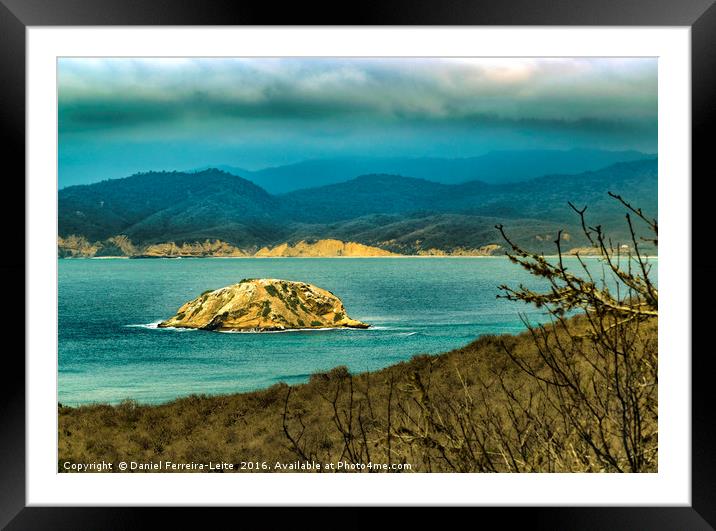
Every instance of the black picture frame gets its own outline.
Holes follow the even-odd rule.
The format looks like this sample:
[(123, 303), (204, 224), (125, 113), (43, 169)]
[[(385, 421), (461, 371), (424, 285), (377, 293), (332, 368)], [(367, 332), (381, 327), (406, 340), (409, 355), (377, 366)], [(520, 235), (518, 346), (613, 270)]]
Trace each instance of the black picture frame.
[[(0, 132), (5, 152), (2, 177), (8, 249), (1, 264), (6, 297), (24, 301), (25, 276), (25, 232), (20, 230), (24, 201), (25, 149), (25, 30), (29, 26), (144, 25), (450, 25), (687, 26), (691, 28), (692, 99), (692, 234), (683, 235), (685, 242), (708, 242), (708, 193), (693, 193), (699, 182), (706, 181), (713, 162), (709, 131), (715, 129), (716, 101), (716, 7), (713, 0), (505, 0), (485, 2), (467, 0), (417, 3), (406, 0), (388, 0), (347, 8), (346, 4), (323, 5), (250, 3), (224, 0), (0, 0)], [(714, 450), (713, 412), (716, 406), (710, 383), (713, 373), (712, 350), (698, 348), (692, 333), (692, 357), (692, 503), (690, 507), (479, 508), (505, 525), (522, 522), (533, 527), (555, 529), (713, 529), (716, 525), (716, 457)], [(191, 511), (184, 509), (25, 507), (25, 363), (19, 348), (6, 340), (3, 358), (4, 376), (0, 396), (0, 526), (9, 529), (106, 529), (140, 527), (148, 522), (148, 511), (161, 518), (165, 527), (175, 518), (185, 524), (206, 523), (206, 509)], [(693, 330), (708, 330), (710, 314), (701, 302), (709, 296), (694, 297), (692, 292), (692, 325)], [(716, 266), (707, 259), (692, 262), (692, 286), (708, 286), (707, 276), (716, 273)], [(24, 334), (33, 333), (32, 323), (26, 323), (21, 337), (18, 326), (11, 329), (24, 346)], [(411, 511), (412, 518), (422, 518), (422, 510)]]

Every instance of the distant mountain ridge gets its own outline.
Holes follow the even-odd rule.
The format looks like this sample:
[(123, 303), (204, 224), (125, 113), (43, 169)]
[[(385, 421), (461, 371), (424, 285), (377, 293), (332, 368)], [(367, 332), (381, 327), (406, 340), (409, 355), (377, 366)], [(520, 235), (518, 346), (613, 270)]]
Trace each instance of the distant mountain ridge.
[(591, 211), (621, 209), (606, 195), (606, 190), (615, 190), (629, 197), (647, 211), (656, 211), (657, 163), (655, 159), (635, 162), (617, 163), (601, 170), (572, 175), (548, 175), (518, 183), (495, 185), (477, 181), (454, 185), (447, 185), (410, 177), (386, 175), (369, 175), (357, 177), (346, 182), (292, 192), (276, 196), (293, 212), (294, 219), (307, 222), (343, 221), (371, 214), (393, 214), (423, 212), (438, 213), (454, 213), (513, 218), (532, 218), (569, 221), (573, 214), (566, 201), (581, 202), (590, 207)]
[(314, 159), (252, 171), (244, 168), (221, 164), (203, 167), (193, 171), (201, 171), (211, 168), (216, 168), (249, 180), (271, 193), (284, 193), (300, 189), (327, 185), (346, 181), (360, 175), (373, 174), (390, 174), (410, 176), (444, 184), (456, 184), (477, 180), (493, 184), (501, 184), (521, 181), (547, 174), (573, 174), (602, 168), (618, 162), (628, 162), (655, 158), (655, 155), (634, 151), (613, 151), (590, 149), (574, 149), (570, 150), (525, 150), (493, 151), (481, 156), (460, 158), (420, 157), (349, 157), (325, 159)]
[(515, 227), (519, 240), (537, 249), (547, 249), (559, 228), (566, 228), (576, 244), (582, 245), (574, 213), (567, 204), (588, 205), (591, 218), (624, 237), (624, 208), (606, 195), (608, 190), (619, 193), (651, 215), (657, 216), (657, 159), (618, 163), (602, 169), (573, 175), (549, 175), (521, 182), (496, 185), (478, 181), (450, 185), (419, 178), (383, 174), (360, 176), (341, 183), (274, 195), (245, 179), (216, 169), (196, 173), (174, 172), (153, 172), (94, 184), (69, 187), (59, 191), (59, 235), (65, 237), (76, 234), (95, 242), (123, 234), (137, 244), (218, 240), (242, 249), (332, 239), (363, 244), (405, 254), (414, 254), (429, 250), (476, 249), (501, 242), (493, 227), (497, 223)]

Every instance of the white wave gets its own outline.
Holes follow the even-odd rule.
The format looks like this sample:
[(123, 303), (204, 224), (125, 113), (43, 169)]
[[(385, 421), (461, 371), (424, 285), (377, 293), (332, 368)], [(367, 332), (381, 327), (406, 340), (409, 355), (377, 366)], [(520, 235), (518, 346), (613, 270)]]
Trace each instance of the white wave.
[[(362, 332), (379, 331), (386, 331), (405, 330), (405, 328), (378, 326), (372, 326), (363, 329), (359, 328), (341, 327), (309, 328), (295, 328), (280, 330), (260, 330), (256, 329), (244, 330), (216, 330), (220, 333), (233, 334), (259, 334), (282, 333), (305, 332), (336, 331), (358, 331)], [(419, 332), (407, 333), (411, 335)]]
[(169, 327), (159, 328), (159, 324), (163, 321), (160, 320), (149, 323), (141, 324), (129, 324), (124, 326), (134, 328), (139, 328), (155, 330), (164, 330), (182, 332), (195, 331), (196, 329), (185, 328)]
[[(216, 330), (216, 332), (228, 334), (261, 334), (282, 333), (305, 332), (336, 331), (345, 330), (364, 331), (375, 331), (398, 330), (401, 328), (377, 326), (371, 326), (368, 328), (362, 329), (358, 328), (340, 327), (310, 328), (296, 328), (280, 330), (261, 330), (257, 329), (241, 330)], [(159, 324), (163, 321), (160, 320), (149, 323), (139, 324), (128, 324), (124, 327), (134, 328), (138, 328), (154, 330), (162, 330), (182, 332), (195, 331), (199, 329), (191, 328), (167, 327), (159, 328)], [(414, 332), (407, 335), (411, 335), (418, 332)]]
[(127, 327), (138, 328), (153, 329), (157, 329), (159, 324), (163, 321), (160, 320), (149, 323), (141, 324), (132, 324), (124, 325)]
[(342, 330), (370, 330), (370, 328), (366, 329), (362, 329), (343, 327), (326, 327), (324, 328), (297, 328), (278, 330), (261, 330), (257, 329), (243, 330), (216, 330), (220, 333), (233, 334), (261, 334), (282, 333), (305, 332), (335, 331)]

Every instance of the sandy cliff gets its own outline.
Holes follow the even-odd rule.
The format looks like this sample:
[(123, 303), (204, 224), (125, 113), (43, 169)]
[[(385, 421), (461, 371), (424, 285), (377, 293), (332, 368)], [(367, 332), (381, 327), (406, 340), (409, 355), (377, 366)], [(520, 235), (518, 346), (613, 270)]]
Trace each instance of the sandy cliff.
[(351, 256), (355, 257), (370, 256), (398, 256), (390, 251), (353, 242), (345, 242), (333, 239), (323, 239), (313, 243), (309, 243), (305, 241), (301, 241), (293, 245), (286, 243), (271, 248), (265, 247), (259, 250), (255, 256), (260, 257), (322, 257)]
[(230, 244), (217, 240), (213, 241), (207, 240), (204, 242), (184, 243), (179, 245), (173, 242), (154, 244), (148, 246), (141, 252), (141, 256), (146, 257), (233, 257), (249, 256), (246, 252)]

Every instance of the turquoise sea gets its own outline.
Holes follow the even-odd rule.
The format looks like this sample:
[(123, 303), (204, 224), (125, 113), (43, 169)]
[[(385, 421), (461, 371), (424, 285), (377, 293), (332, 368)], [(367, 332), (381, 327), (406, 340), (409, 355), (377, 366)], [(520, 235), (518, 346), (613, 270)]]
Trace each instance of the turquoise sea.
[[(520, 312), (537, 322), (545, 317), (529, 306), (496, 298), (499, 283), (539, 287), (541, 283), (503, 257), (488, 258), (415, 258), (137, 259), (83, 259), (59, 260), (58, 310), (59, 314), (58, 401), (69, 406), (94, 402), (115, 403), (127, 398), (143, 403), (157, 403), (192, 394), (214, 394), (253, 390), (267, 387), (279, 382), (293, 383), (306, 382), (311, 374), (345, 364), (353, 372), (378, 369), (423, 353), (434, 354), (465, 345), (482, 334), (516, 333), (524, 329)], [(258, 276), (308, 282), (329, 290), (341, 298), (350, 316), (373, 325), (368, 330), (323, 330), (270, 333), (226, 333), (156, 329), (156, 323), (174, 314), (180, 305), (206, 291)]]

